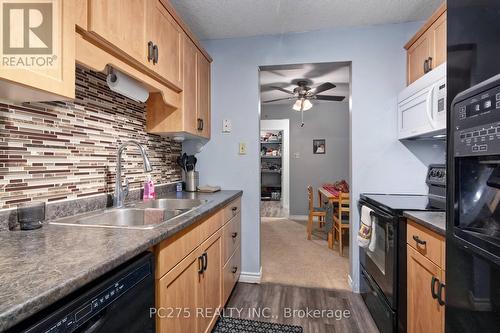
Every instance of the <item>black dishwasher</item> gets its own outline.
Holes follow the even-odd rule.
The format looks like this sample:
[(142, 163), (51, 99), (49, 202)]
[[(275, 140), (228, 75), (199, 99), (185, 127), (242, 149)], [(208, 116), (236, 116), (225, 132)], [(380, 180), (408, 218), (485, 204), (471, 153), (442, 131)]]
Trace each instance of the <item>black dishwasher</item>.
[(53, 305), (23, 322), (8, 332), (43, 333), (69, 333), (73, 332), (84, 333), (112, 332), (149, 333), (155, 333), (155, 317), (150, 315), (150, 309), (154, 307), (154, 263), (152, 254), (147, 252), (133, 259)]

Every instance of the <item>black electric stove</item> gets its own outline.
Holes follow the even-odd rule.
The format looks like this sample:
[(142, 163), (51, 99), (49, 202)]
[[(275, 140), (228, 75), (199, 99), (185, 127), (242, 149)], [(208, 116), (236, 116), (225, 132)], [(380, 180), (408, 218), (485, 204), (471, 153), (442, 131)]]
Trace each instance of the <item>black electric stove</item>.
[(425, 182), (429, 185), (429, 191), (427, 195), (400, 194), (362, 194), (359, 201), (360, 215), (362, 206), (366, 206), (372, 210), (371, 214), (376, 237), (375, 247), (372, 251), (366, 248), (360, 248), (361, 294), (372, 316), (380, 331), (386, 333), (391, 333), (395, 332), (402, 333), (406, 332), (406, 220), (403, 216), (403, 211), (444, 211), (446, 204), (445, 194), (446, 190), (446, 170), (444, 165), (430, 165)]
[(359, 198), (390, 213), (400, 214), (404, 211), (444, 211), (445, 207), (438, 201), (428, 195), (394, 194), (362, 194)]

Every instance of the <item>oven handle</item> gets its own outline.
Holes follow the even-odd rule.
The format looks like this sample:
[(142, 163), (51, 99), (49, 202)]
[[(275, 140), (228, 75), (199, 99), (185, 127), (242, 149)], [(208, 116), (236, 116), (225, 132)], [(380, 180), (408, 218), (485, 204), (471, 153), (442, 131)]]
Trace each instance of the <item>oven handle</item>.
[(373, 215), (371, 216), (377, 216), (381, 217), (385, 219), (391, 220), (395, 219), (393, 218), (395, 217), (388, 214), (383, 213), (373, 210), (371, 214)]

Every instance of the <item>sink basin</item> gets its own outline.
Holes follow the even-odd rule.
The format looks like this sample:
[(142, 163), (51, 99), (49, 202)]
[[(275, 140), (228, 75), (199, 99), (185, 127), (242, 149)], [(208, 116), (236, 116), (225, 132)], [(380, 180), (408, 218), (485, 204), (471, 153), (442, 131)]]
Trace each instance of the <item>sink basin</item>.
[(163, 209), (172, 210), (170, 209), (179, 210), (188, 210), (196, 208), (208, 202), (207, 200), (193, 199), (158, 199), (154, 200), (146, 201), (139, 203), (135, 204), (134, 207), (141, 208), (150, 208)]
[(190, 211), (208, 202), (207, 200), (189, 199), (159, 199), (131, 204), (124, 208), (106, 210), (77, 217), (71, 217), (49, 222), (53, 224), (77, 226), (86, 226), (116, 228), (141, 229), (150, 229), (167, 222), (174, 218)]

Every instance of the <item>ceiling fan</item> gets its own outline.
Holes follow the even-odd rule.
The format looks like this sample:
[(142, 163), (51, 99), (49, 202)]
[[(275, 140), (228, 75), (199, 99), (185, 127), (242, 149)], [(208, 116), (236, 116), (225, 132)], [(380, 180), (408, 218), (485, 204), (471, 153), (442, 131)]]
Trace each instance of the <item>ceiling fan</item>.
[(315, 88), (311, 88), (308, 81), (304, 80), (299, 80), (297, 83), (297, 87), (293, 89), (293, 91), (276, 86), (269, 86), (269, 88), (281, 91), (290, 95), (292, 95), (288, 97), (275, 99), (261, 102), (265, 104), (286, 100), (296, 100), (292, 108), (302, 113), (302, 120), (301, 127), (304, 127), (303, 116), (303, 112), (311, 109), (313, 105), (311, 100), (338, 101), (343, 101), (346, 96), (322, 95), (318, 95), (321, 93), (332, 89), (336, 87), (334, 83), (326, 82), (321, 84)]

